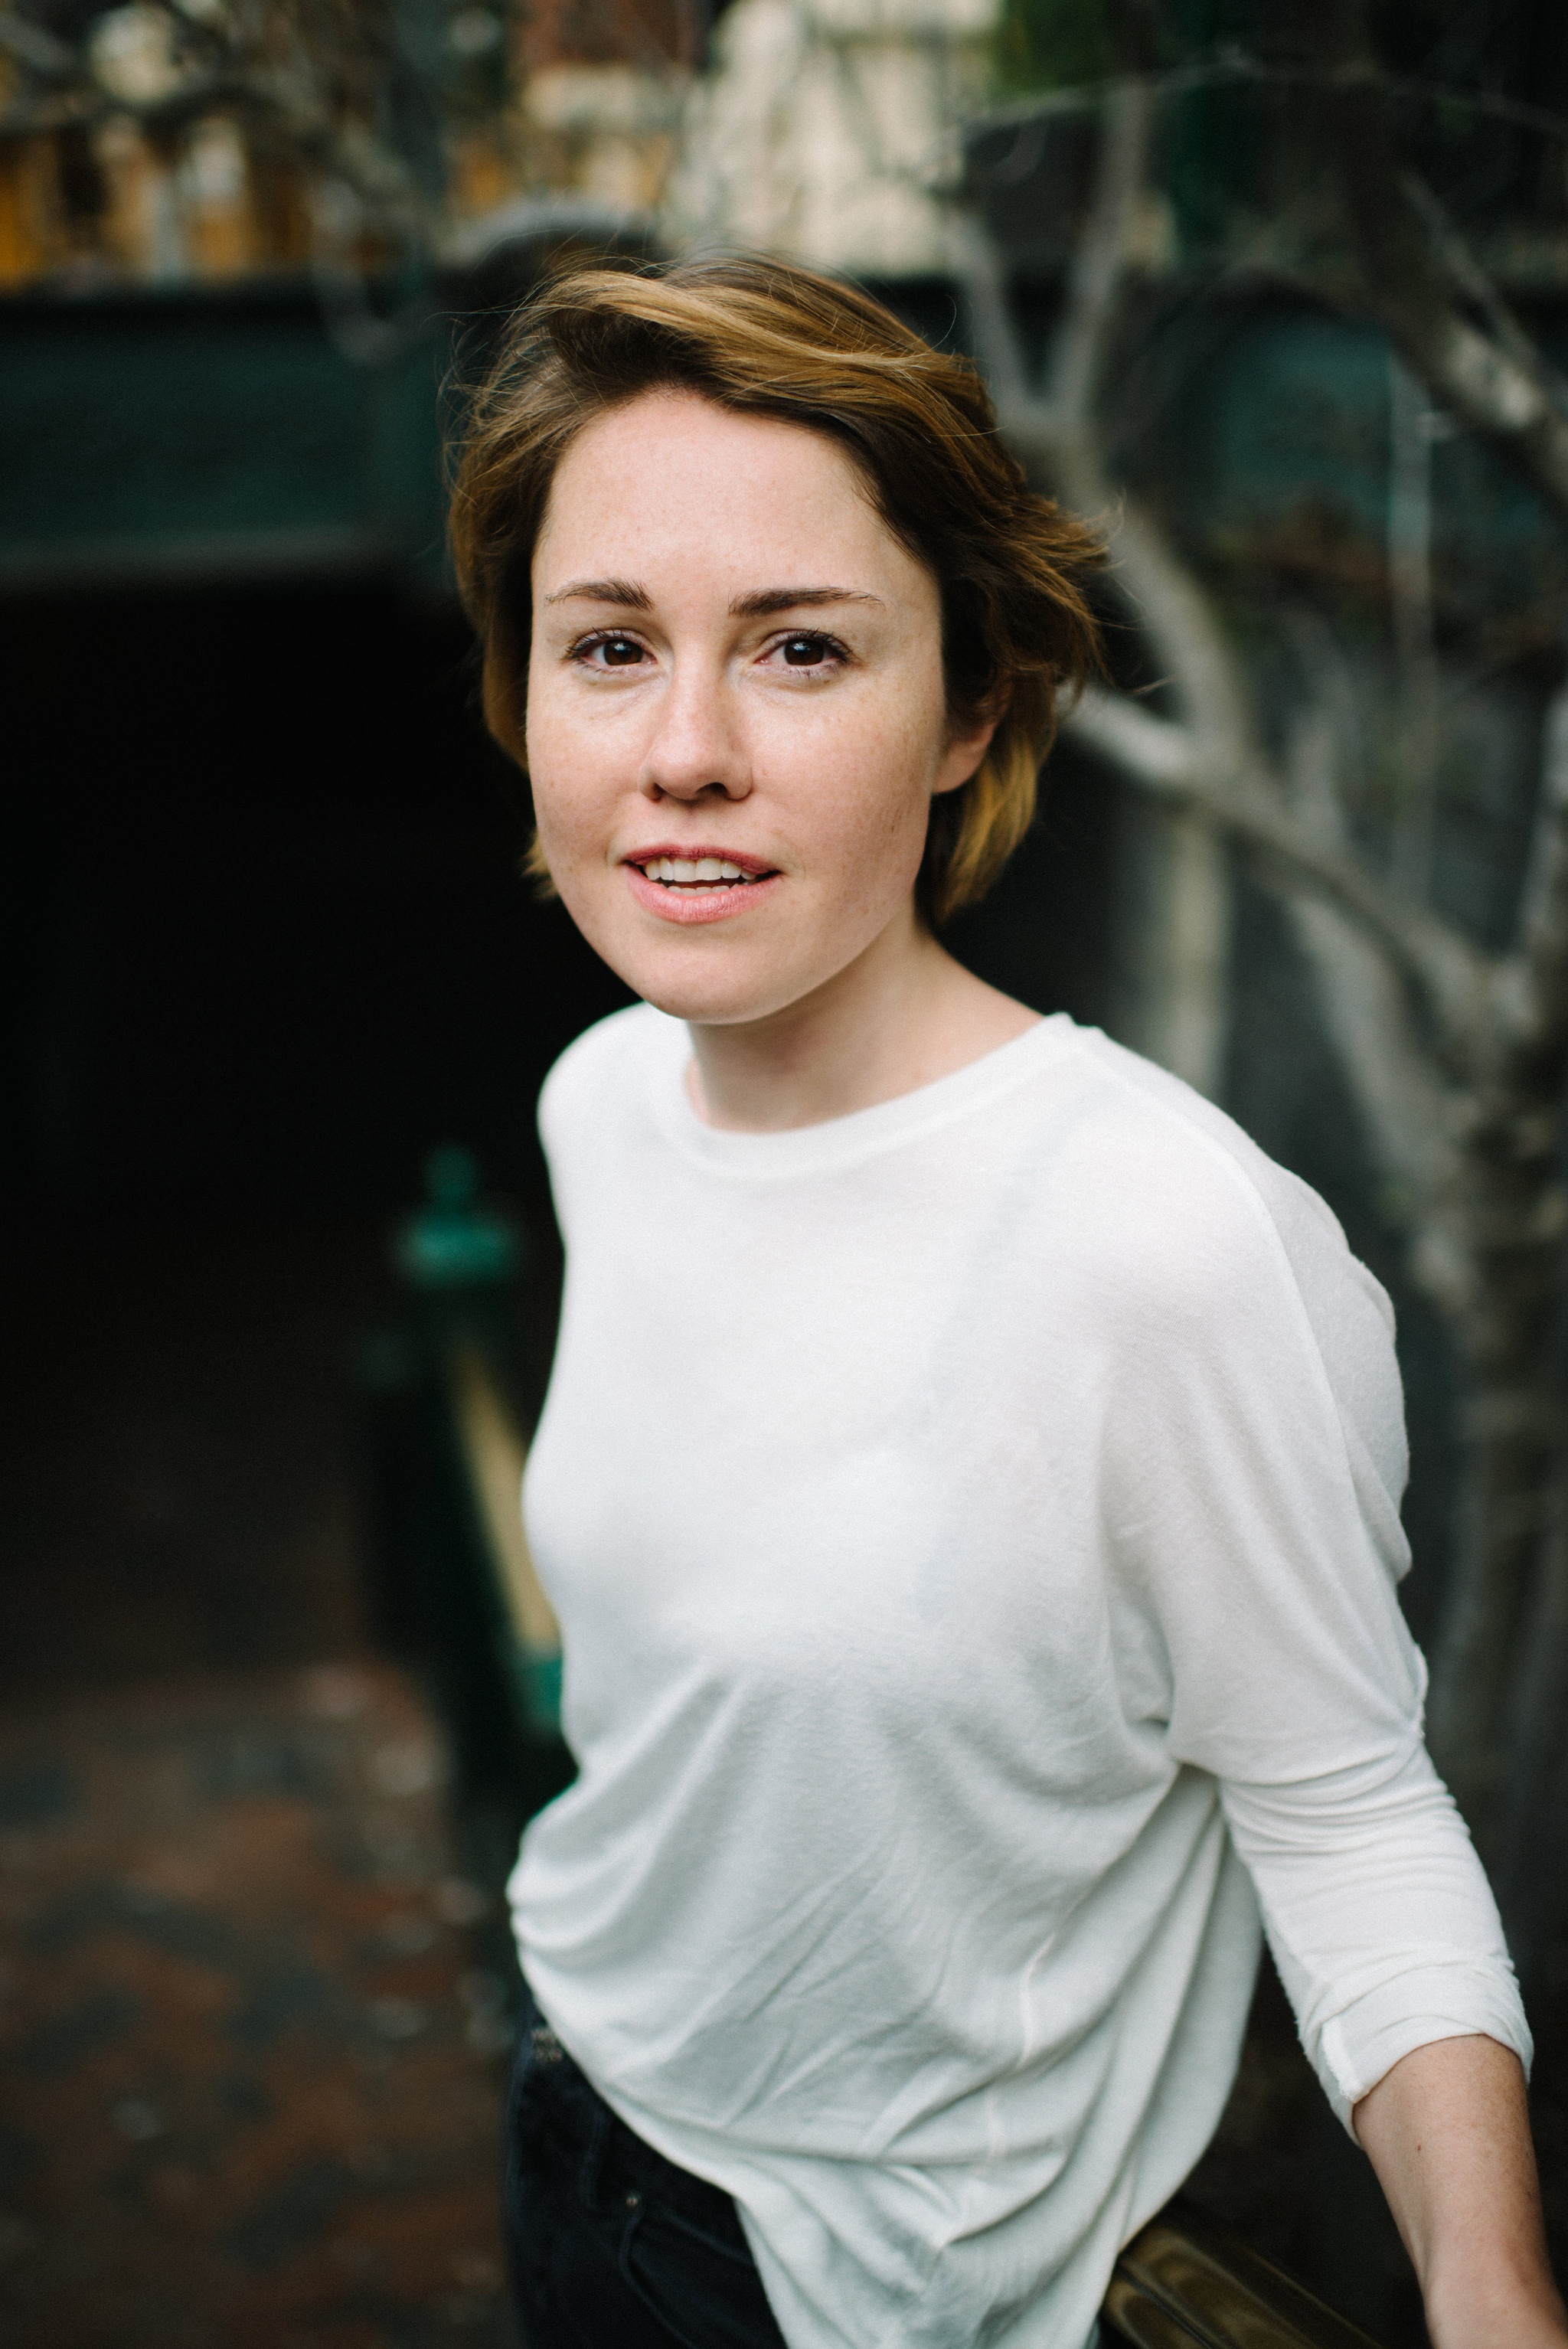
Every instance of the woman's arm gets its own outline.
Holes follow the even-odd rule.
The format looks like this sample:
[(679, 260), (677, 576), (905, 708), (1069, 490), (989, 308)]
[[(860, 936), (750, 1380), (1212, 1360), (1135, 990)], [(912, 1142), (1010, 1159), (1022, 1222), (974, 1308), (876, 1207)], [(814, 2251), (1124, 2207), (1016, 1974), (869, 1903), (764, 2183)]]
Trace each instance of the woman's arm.
[(1461, 2036), (1422, 2045), (1398, 2062), (1354, 2108), (1354, 2128), (1376, 2171), (1419, 2279), (1433, 2349), (1565, 2349), (1568, 2322), (1548, 2265), (1522, 2065), (1514, 2054), (1486, 2036)]

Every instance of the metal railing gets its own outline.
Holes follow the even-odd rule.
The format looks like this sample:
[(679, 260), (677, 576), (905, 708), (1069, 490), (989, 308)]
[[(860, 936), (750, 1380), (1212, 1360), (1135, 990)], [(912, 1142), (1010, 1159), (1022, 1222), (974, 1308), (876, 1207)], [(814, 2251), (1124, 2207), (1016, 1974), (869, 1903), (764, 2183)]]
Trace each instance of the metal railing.
[(1123, 2250), (1114, 2270), (1103, 2313), (1110, 2336), (1136, 2349), (1377, 2349), (1369, 2336), (1212, 2221), (1178, 2200), (1142, 2229)]

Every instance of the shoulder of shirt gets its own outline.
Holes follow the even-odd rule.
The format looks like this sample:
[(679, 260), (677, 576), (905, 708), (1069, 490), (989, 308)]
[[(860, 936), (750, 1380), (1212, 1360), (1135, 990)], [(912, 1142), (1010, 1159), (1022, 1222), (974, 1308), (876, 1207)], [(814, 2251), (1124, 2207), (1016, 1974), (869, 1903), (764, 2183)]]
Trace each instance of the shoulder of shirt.
[(1390, 1557), (1400, 1550), (1397, 1512), (1408, 1464), (1391, 1301), (1372, 1272), (1353, 1255), (1336, 1216), (1309, 1185), (1271, 1159), (1229, 1116), (1178, 1079), (1091, 1030), (1078, 1030), (1074, 1060), (1082, 1090), (1068, 1149), (1078, 1154), (1064, 1187), (1080, 1238), (1086, 1309), (1128, 1341), (1131, 1359), (1160, 1378), (1174, 1350), (1188, 1378), (1202, 1361), (1222, 1357), (1236, 1333), (1264, 1324), (1278, 1335), (1281, 1361), (1300, 1360), (1291, 1333), (1309, 1332), (1354, 1463), (1368, 1466), (1389, 1526)]
[(554, 1156), (560, 1148), (570, 1148), (573, 1135), (585, 1125), (593, 1128), (606, 1100), (624, 1099), (627, 1081), (661, 1050), (669, 1050), (681, 1024), (643, 1002), (607, 1016), (579, 1035), (556, 1060), (544, 1081), (539, 1100), (539, 1128), (548, 1155)]
[(1312, 1187), (1267, 1155), (1233, 1120), (1184, 1081), (1093, 1030), (1078, 1030), (1075, 1059), (1085, 1085), (1073, 1149), (1083, 1160), (1084, 1191), (1099, 1208), (1118, 1260), (1140, 1284), (1153, 1278), (1172, 1301), (1191, 1284), (1212, 1310), (1234, 1286), (1254, 1279), (1266, 1261), (1304, 1291), (1348, 1283), (1391, 1329), (1393, 1311), (1380, 1285), (1351, 1253), (1336, 1216)]

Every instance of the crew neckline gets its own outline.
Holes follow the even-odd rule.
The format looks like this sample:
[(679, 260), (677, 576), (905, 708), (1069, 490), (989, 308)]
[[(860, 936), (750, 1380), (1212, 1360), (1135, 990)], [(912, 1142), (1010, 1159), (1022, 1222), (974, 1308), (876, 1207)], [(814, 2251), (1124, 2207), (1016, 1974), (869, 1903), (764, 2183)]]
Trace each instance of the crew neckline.
[(647, 1016), (663, 1032), (648, 1070), (650, 1104), (664, 1136), (687, 1157), (727, 1174), (764, 1176), (833, 1170), (942, 1127), (1028, 1081), (1069, 1046), (1078, 1031), (1067, 1012), (1043, 1015), (1022, 1034), (932, 1081), (863, 1109), (804, 1126), (758, 1133), (714, 1128), (699, 1118), (686, 1091), (686, 1070), (693, 1055), (686, 1023), (645, 1005)]

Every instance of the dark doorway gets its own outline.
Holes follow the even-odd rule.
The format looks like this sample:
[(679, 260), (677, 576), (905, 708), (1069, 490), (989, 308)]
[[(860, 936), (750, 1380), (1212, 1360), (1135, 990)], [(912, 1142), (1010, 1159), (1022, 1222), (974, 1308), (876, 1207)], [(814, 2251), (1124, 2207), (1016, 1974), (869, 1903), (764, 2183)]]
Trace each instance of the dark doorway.
[[(469, 633), (456, 612), (359, 585), (43, 600), (4, 612), (4, 697), (14, 763), (4, 920), (19, 953), (5, 1106), (5, 1166), (14, 1228), (10, 1441), (22, 1506), (12, 1524), (1, 1684), (17, 1685), (335, 1652), (358, 1623), (354, 1501), (335, 1402), (354, 1335), (386, 1308), (386, 1232), (416, 1196), (428, 1151), (453, 1140), (476, 1153), (488, 1185), (520, 1207), (537, 1241), (531, 1345), (536, 1385), (546, 1371), (553, 1308), (553, 1234), (533, 1114), (540, 1081), (573, 1034), (629, 999), (564, 917), (519, 874), (529, 826), (524, 786), (482, 730)], [(989, 903), (954, 926), (955, 948), (986, 976), (1040, 1007), (1099, 1018), (1111, 838), (1103, 784), (1065, 752), (1055, 761), (1041, 824)]]

